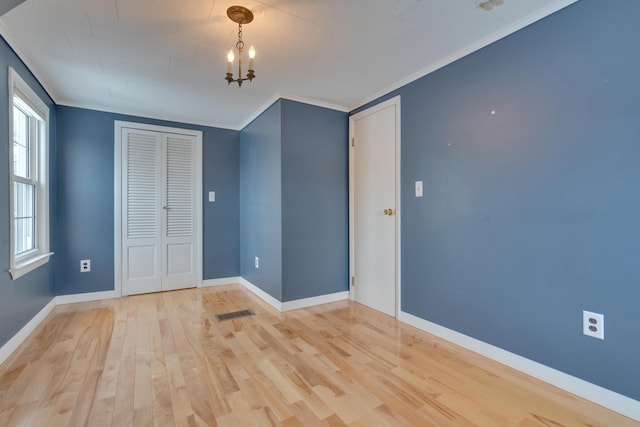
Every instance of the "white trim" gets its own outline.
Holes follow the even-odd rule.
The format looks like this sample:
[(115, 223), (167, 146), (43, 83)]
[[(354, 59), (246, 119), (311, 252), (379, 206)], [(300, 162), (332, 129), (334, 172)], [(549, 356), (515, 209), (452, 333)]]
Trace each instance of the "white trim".
[(14, 262), (14, 267), (9, 269), (11, 276), (12, 280), (15, 280), (43, 265), (48, 262), (53, 252), (49, 252), (45, 253), (41, 253), (34, 257), (30, 257), (24, 261)]
[(107, 299), (116, 298), (115, 291), (105, 291), (80, 294), (62, 295), (52, 297), (51, 301), (43, 308), (10, 339), (0, 348), (0, 364), (2, 364), (29, 336), (46, 318), (52, 311), (58, 305), (73, 303), (95, 301)]
[(208, 279), (203, 281), (202, 287), (209, 287), (222, 286), (241, 283), (241, 277), (237, 276), (236, 277), (232, 277), (213, 279)]
[(355, 110), (377, 99), (444, 67), (495, 42), (512, 34), (578, 1), (579, 0), (559, 0), (519, 20), (514, 23), (480, 39), (436, 62), (369, 96), (356, 103), (349, 107), (349, 111)]
[(283, 99), (301, 103), (320, 107), (347, 113), (351, 111), (348, 107), (331, 103), (329, 102), (317, 100), (300, 96), (292, 95), (280, 95), (280, 98)]
[(188, 118), (157, 114), (151, 114), (147, 113), (143, 116), (141, 112), (137, 110), (122, 108), (111, 108), (100, 105), (86, 104), (77, 103), (66, 100), (55, 101), (57, 105), (83, 109), (101, 112), (111, 113), (123, 116), (131, 116), (132, 119), (136, 119), (143, 120), (148, 119), (159, 120), (169, 122), (168, 125), (179, 125), (213, 127), (215, 128), (233, 130), (241, 130), (236, 126), (225, 125), (214, 122), (211, 122), (192, 120)]
[(282, 309), (280, 310), (283, 312), (295, 310), (319, 305), (341, 301), (345, 300), (349, 298), (349, 291), (343, 291), (335, 293), (306, 298), (295, 300), (283, 302), (281, 304)]
[(129, 128), (150, 131), (164, 133), (168, 133), (192, 136), (197, 137), (202, 135), (202, 131), (188, 128), (178, 127), (173, 127), (157, 125), (135, 122), (131, 122), (118, 120), (114, 120), (115, 129)]
[(391, 106), (395, 107), (396, 118), (395, 171), (396, 212), (395, 219), (395, 231), (396, 235), (395, 246), (396, 297), (395, 312), (395, 317), (398, 318), (401, 308), (401, 186), (401, 96), (399, 95), (379, 103), (355, 114), (349, 117), (349, 137), (348, 141), (349, 151), (349, 269), (349, 298), (355, 301), (355, 292), (354, 288), (351, 284), (351, 277), (355, 276), (355, 236), (354, 232), (355, 228), (355, 178), (354, 174), (355, 164), (355, 150), (351, 143), (352, 140), (355, 136), (355, 121), (369, 115), (374, 114)]
[(1, 16), (10, 11), (25, 1), (26, 0), (4, 0), (2, 6), (0, 6), (0, 16)]
[(500, 348), (423, 319), (405, 312), (400, 312), (399, 320), (426, 332), (439, 337), (538, 379), (638, 421), (640, 421), (640, 402), (620, 394), (588, 382)]
[(242, 122), (240, 126), (236, 130), (242, 130), (250, 124), (264, 112), (279, 100), (283, 99), (301, 103), (311, 105), (343, 112), (348, 112), (352, 110), (347, 107), (326, 102), (289, 94), (287, 95), (283, 95), (276, 93), (264, 103)]
[(114, 125), (114, 291), (116, 297), (122, 296), (122, 263), (121, 259), (122, 239), (122, 206), (121, 202), (122, 194), (122, 128), (129, 128), (166, 133), (194, 136), (196, 140), (195, 145), (195, 171), (196, 175), (195, 190), (195, 197), (197, 217), (195, 233), (198, 255), (196, 261), (196, 287), (201, 288), (203, 284), (203, 202), (202, 198), (203, 176), (202, 154), (203, 150), (203, 131), (186, 128), (171, 127), (115, 120)]
[(114, 123), (114, 136), (115, 140), (114, 145), (114, 221), (114, 289), (116, 296), (122, 296), (122, 268), (121, 259), (122, 237), (122, 195), (121, 191), (122, 187), (122, 129), (118, 127), (117, 122)]
[(265, 302), (280, 312), (282, 312), (282, 303), (278, 300), (261, 289), (247, 280), (241, 277), (240, 282), (246, 289), (253, 293)]
[(237, 130), (242, 130), (251, 123), (281, 98), (279, 94), (276, 93), (271, 97), (250, 115), (242, 122)]
[(118, 298), (114, 289), (110, 291), (106, 291), (76, 294), (60, 295), (56, 296), (56, 304), (59, 305), (76, 303), (96, 301), (109, 299)]
[(133, 110), (111, 109), (101, 106), (76, 103), (64, 100), (56, 101), (57, 105), (86, 109), (96, 111), (120, 114), (133, 116), (142, 119), (154, 119), (181, 124), (212, 127), (216, 128), (240, 131), (252, 122), (277, 101), (283, 99), (343, 112), (348, 112), (353, 111), (349, 107), (332, 103), (290, 94), (284, 95), (277, 93), (272, 96), (237, 126), (224, 125), (213, 122), (186, 121), (189, 119), (180, 119), (180, 122), (174, 117), (159, 115), (149, 115), (141, 116)]
[(49, 83), (44, 74), (40, 72), (38, 68), (35, 66), (35, 62), (31, 60), (31, 58), (26, 51), (21, 48), (20, 45), (9, 29), (1, 19), (0, 22), (0, 34), (22, 62), (23, 62), (28, 69), (47, 93), (53, 102), (57, 104), (57, 95), (49, 89), (54, 89), (53, 85), (47, 87), (46, 83)]
[[(47, 263), (53, 254), (50, 249), (49, 189), (50, 185), (49, 169), (50, 163), (49, 153), (50, 111), (47, 105), (12, 67), (8, 67), (8, 101), (9, 185), (9, 207), (10, 217), (9, 240), (10, 254), (9, 271), (13, 281)], [(31, 158), (28, 164), (36, 169), (35, 178), (29, 177), (29, 183), (35, 186), (35, 225), (35, 246), (33, 250), (18, 256), (14, 253), (15, 236), (14, 225), (14, 184), (16, 180), (13, 169), (13, 114), (16, 95), (24, 106), (29, 108), (29, 115), (37, 118), (37, 127), (39, 135), (35, 147), (30, 144)]]
[(348, 162), (349, 184), (348, 182), (349, 205), (348, 209), (349, 213), (349, 237), (349, 273), (347, 286), (349, 291), (349, 299), (355, 302), (355, 288), (352, 281), (355, 274), (355, 214), (355, 178), (354, 174), (355, 168), (355, 160), (354, 151), (352, 147), (352, 141), (355, 136), (355, 125), (352, 117), (349, 117), (349, 134), (347, 142), (348, 150)]
[(396, 251), (395, 255), (396, 259), (396, 319), (401, 311), (401, 247), (401, 216), (402, 212), (401, 201), (401, 128), (402, 121), (401, 110), (401, 97), (399, 96), (390, 99), (396, 103), (396, 151), (395, 155), (396, 167), (396, 213), (395, 217), (396, 225)]
[(197, 229), (193, 231), (196, 235), (196, 247), (198, 251), (198, 256), (196, 260), (197, 278), (197, 287), (202, 287), (203, 283), (203, 265), (204, 259), (203, 240), (203, 234), (204, 228), (203, 223), (204, 219), (203, 198), (203, 131), (194, 131), (196, 133), (196, 140), (195, 171), (196, 177), (195, 188), (196, 210), (197, 214), (196, 219), (196, 223)]
[(0, 364), (2, 364), (28, 337), (45, 319), (57, 305), (56, 297), (53, 297), (50, 302), (46, 305), (28, 322), (10, 339), (0, 348)]
[(329, 303), (345, 300), (349, 298), (349, 292), (345, 291), (301, 299), (283, 302), (278, 300), (244, 278), (240, 277), (238, 282), (233, 282), (242, 284), (245, 288), (260, 298), (265, 302), (280, 312), (284, 312)]

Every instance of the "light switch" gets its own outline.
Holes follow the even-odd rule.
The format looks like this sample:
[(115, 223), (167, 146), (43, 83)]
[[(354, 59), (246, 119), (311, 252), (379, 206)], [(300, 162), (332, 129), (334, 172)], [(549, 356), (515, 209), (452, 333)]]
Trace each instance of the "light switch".
[(415, 197), (423, 197), (423, 181), (416, 181), (415, 184)]
[(215, 191), (209, 191), (209, 202), (215, 202)]

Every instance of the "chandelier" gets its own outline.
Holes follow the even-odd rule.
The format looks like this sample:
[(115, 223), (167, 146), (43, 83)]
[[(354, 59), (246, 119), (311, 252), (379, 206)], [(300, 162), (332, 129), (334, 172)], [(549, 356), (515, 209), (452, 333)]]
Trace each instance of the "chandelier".
[(255, 50), (253, 46), (250, 47), (249, 52), (249, 60), (248, 71), (246, 77), (243, 77), (242, 72), (242, 56), (244, 45), (242, 38), (242, 25), (247, 24), (253, 21), (253, 13), (248, 9), (242, 6), (232, 6), (227, 9), (227, 15), (229, 19), (238, 24), (238, 40), (236, 44), (236, 48), (238, 56), (238, 77), (234, 78), (233, 74), (234, 50), (230, 50), (227, 57), (228, 61), (228, 66), (225, 79), (229, 85), (233, 82), (237, 82), (239, 87), (247, 80), (252, 81), (255, 77), (254, 66)]

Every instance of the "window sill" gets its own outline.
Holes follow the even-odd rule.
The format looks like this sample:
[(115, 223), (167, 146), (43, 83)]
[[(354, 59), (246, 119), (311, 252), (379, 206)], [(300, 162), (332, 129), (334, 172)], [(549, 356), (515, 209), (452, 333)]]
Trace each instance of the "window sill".
[(13, 268), (9, 269), (12, 279), (15, 280), (19, 278), (33, 270), (45, 264), (49, 261), (51, 255), (53, 255), (53, 252), (44, 253), (35, 255), (23, 260), (18, 261), (14, 264)]

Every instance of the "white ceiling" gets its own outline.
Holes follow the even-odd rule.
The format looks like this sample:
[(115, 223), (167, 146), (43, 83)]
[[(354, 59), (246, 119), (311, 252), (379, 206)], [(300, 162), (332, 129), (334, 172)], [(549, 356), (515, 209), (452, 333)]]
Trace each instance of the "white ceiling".
[[(0, 32), (26, 63), (58, 104), (235, 129), (241, 128), (278, 97), (300, 100), (347, 111), (457, 59), (566, 6), (577, 0), (507, 0), (488, 11), (478, 6), (485, 0), (115, 0), (27, 0), (0, 17)], [(255, 21), (244, 26), (244, 42), (256, 48), (256, 79), (239, 87), (225, 82), (226, 55), (237, 39), (237, 26), (226, 17), (226, 8), (236, 3), (254, 11)]]

